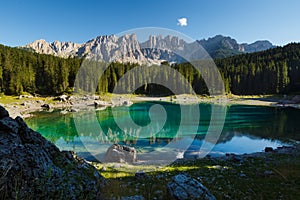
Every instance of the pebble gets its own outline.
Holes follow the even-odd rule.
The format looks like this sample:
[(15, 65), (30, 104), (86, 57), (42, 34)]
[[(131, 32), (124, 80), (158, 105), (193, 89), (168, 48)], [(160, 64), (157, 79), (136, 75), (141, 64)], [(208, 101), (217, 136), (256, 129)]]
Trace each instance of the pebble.
[(264, 171), (263, 175), (264, 173), (264, 176), (266, 176), (274, 175), (274, 172), (271, 170), (268, 170)]

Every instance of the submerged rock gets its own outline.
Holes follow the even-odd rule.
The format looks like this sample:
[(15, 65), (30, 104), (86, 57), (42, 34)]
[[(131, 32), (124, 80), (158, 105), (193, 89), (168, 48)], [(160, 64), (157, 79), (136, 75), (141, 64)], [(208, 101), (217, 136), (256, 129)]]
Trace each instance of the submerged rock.
[(195, 179), (187, 175), (183, 174), (179, 174), (175, 176), (174, 176), (171, 182), (167, 184), (167, 188), (168, 194), (171, 199), (182, 200), (202, 199), (205, 200), (214, 200), (216, 199), (202, 183)]
[(104, 161), (107, 162), (128, 163), (132, 163), (137, 161), (137, 153), (135, 148), (117, 144), (113, 144), (107, 151), (105, 155)]
[(70, 199), (99, 199), (104, 179), (95, 168), (87, 163), (82, 159), (78, 157), (72, 152), (62, 152), (52, 143), (48, 141), (38, 133), (28, 127), (21, 117), (14, 119), (10, 118), (6, 110), (0, 106), (0, 199), (26, 199), (30, 198), (37, 199), (59, 199), (63, 198)]

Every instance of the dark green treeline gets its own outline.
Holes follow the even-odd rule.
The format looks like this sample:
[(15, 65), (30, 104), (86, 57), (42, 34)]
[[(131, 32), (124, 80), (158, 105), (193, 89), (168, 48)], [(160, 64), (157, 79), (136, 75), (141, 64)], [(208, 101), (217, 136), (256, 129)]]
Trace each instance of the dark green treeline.
[[(284, 94), (300, 92), (300, 44), (293, 43), (282, 47), (276, 48), (261, 52), (240, 55), (223, 59), (214, 60), (219, 69), (225, 85), (225, 89), (227, 93), (240, 94)], [(76, 75), (83, 61), (82, 59), (74, 58), (61, 58), (49, 55), (39, 54), (17, 48), (13, 48), (0, 45), (0, 92), (9, 95), (17, 95), (26, 92), (33, 94), (54, 95), (72, 92)], [(103, 93), (112, 92), (117, 82), (124, 93), (129, 92), (140, 86), (135, 93), (163, 95), (172, 93), (167, 88), (151, 83), (159, 76), (173, 84), (177, 91), (185, 93), (190, 91), (182, 87), (183, 83), (177, 74), (169, 72), (162, 72), (159, 66), (153, 66), (149, 72), (138, 73), (129, 74), (127, 79), (123, 81), (118, 80), (131, 69), (136, 68), (138, 72), (139, 65), (135, 64), (125, 63), (111, 63), (108, 67), (103, 63), (97, 63), (90, 60), (89, 67), (83, 72), (84, 76), (80, 79), (82, 90), (90, 91), (96, 88), (99, 93)], [(174, 64), (170, 67), (176, 70), (188, 80), (197, 94), (208, 94), (208, 90), (200, 73), (187, 63)], [(102, 71), (96, 69), (106, 69), (99, 80), (93, 80), (96, 71)], [(212, 82), (215, 77), (211, 76)]]
[(214, 61), (223, 75), (227, 91), (230, 91), (234, 94), (277, 94), (298, 93), (300, 90), (300, 44), (292, 43), (285, 46), (272, 49), (266, 51), (236, 56)]
[(82, 60), (73, 58), (64, 59), (49, 55), (39, 54), (16, 48), (13, 48), (0, 45), (0, 92), (9, 95), (14, 95), (26, 92), (33, 94), (36, 93), (44, 95), (51, 95), (58, 94), (69, 91), (74, 83), (75, 77)]

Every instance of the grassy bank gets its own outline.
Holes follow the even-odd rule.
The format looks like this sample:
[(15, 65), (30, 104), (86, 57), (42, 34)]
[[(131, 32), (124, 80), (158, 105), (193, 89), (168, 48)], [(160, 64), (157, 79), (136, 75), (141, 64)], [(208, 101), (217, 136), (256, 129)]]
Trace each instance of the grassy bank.
[[(157, 167), (159, 166), (135, 166), (124, 164), (95, 164), (96, 167), (107, 180), (103, 191), (106, 198), (111, 199), (118, 199), (125, 196), (141, 195), (147, 199), (167, 199), (167, 184), (173, 176), (179, 173), (186, 173), (199, 180), (219, 199), (300, 199), (300, 153), (298, 144), (297, 148), (281, 153), (263, 153), (244, 156), (230, 156), (223, 158), (206, 158), (194, 160), (179, 160), (169, 166)], [(135, 172), (143, 169), (146, 173), (146, 176), (142, 178), (135, 178)]]

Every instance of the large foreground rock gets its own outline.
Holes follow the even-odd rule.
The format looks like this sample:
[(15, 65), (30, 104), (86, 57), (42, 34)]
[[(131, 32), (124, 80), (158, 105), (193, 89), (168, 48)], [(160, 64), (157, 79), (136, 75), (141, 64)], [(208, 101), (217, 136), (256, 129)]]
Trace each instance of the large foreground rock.
[(107, 151), (105, 155), (104, 161), (107, 162), (126, 163), (132, 163), (137, 161), (137, 153), (135, 148), (117, 144), (113, 144)]
[(62, 152), (52, 143), (48, 141), (37, 132), (30, 129), (20, 117), (13, 119), (9, 117), (7, 112), (4, 108), (0, 106), (0, 199), (99, 199), (104, 178), (97, 172), (95, 168), (84, 161), (71, 152)]
[(195, 199), (206, 200), (214, 200), (216, 199), (202, 183), (195, 179), (187, 175), (183, 174), (179, 174), (175, 176), (174, 176), (172, 180), (167, 186), (168, 193), (170, 198), (172, 199), (179, 200), (191, 200)]

